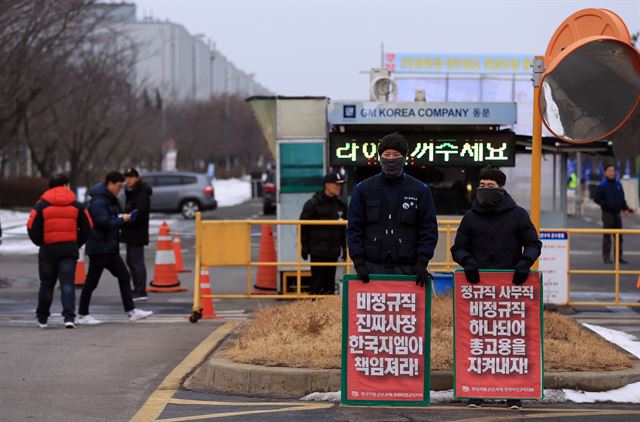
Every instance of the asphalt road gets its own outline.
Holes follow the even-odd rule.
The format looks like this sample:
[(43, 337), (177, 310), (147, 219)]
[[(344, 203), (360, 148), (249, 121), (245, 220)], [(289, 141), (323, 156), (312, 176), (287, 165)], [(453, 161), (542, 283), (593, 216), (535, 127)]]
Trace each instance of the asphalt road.
[[(182, 284), (188, 288), (188, 293), (151, 294), (148, 302), (138, 304), (144, 309), (154, 310), (154, 315), (145, 321), (129, 323), (121, 303), (115, 278), (105, 272), (93, 297), (91, 313), (106, 322), (102, 325), (68, 330), (62, 328), (61, 307), (57, 290), (54, 299), (49, 328), (39, 329), (34, 317), (38, 290), (36, 255), (1, 255), (0, 260), (0, 421), (45, 421), (49, 422), (126, 421), (132, 417), (165, 376), (196, 346), (222, 322), (229, 319), (241, 319), (258, 304), (256, 300), (217, 302), (216, 308), (226, 319), (191, 324), (187, 320), (192, 308), (193, 272), (180, 274)], [(194, 261), (194, 222), (168, 215), (155, 217), (170, 219), (175, 231), (181, 232), (185, 265), (192, 269)], [(249, 218), (258, 216), (262, 205), (258, 201), (206, 213), (205, 218)], [(216, 274), (215, 280), (222, 286), (224, 280), (233, 286), (235, 277), (224, 272)], [(153, 272), (154, 243), (147, 252), (146, 258), (150, 278)]]
[(489, 422), (498, 421), (543, 420), (554, 422), (597, 422), (614, 420), (621, 422), (636, 422), (640, 416), (640, 411), (636, 405), (543, 404), (527, 405), (520, 411), (507, 410), (503, 403), (493, 403), (478, 409), (468, 409), (463, 403), (445, 404), (434, 404), (427, 408), (347, 407), (325, 402), (303, 402), (292, 400), (276, 400), (187, 391), (177, 391), (157, 420), (175, 421), (183, 420), (211, 421), (220, 419), (231, 422), (269, 422), (274, 420), (285, 421), (356, 421), (379, 422), (440, 421)]

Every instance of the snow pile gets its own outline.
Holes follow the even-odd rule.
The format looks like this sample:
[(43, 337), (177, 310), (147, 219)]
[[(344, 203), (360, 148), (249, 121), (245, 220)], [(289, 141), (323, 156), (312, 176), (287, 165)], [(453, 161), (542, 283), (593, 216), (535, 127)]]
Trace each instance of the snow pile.
[(315, 392), (301, 398), (300, 400), (305, 401), (319, 401), (336, 402), (340, 402), (341, 395), (340, 397), (341, 391), (335, 392)]
[(215, 190), (215, 197), (218, 202), (218, 207), (227, 207), (243, 203), (251, 199), (251, 184), (250, 179), (247, 177), (240, 179), (235, 178), (233, 179), (217, 179), (212, 182), (212, 184)]
[(38, 247), (33, 244), (28, 237), (26, 225), (29, 217), (29, 212), (16, 211), (4, 209), (0, 211), (0, 223), (2, 226), (2, 242), (0, 245), (0, 254), (38, 254)]
[(634, 336), (624, 332), (586, 323), (582, 323), (585, 327), (593, 331), (608, 341), (617, 345), (640, 359), (640, 341)]
[(567, 400), (572, 402), (579, 403), (611, 402), (620, 403), (640, 403), (640, 381), (617, 389), (604, 392), (590, 392), (570, 390), (562, 390)]
[[(640, 403), (640, 381), (621, 388), (604, 392), (588, 392), (565, 389), (561, 390), (545, 389), (545, 398), (540, 402), (545, 403), (561, 403), (565, 402), (584, 403), (606, 402), (621, 403)], [(322, 393), (319, 392), (313, 393), (299, 399), (303, 401), (315, 401), (340, 402), (340, 391), (336, 392)], [(430, 401), (432, 404), (439, 403), (448, 403), (456, 401), (463, 401), (454, 399), (453, 390), (447, 390), (443, 391), (430, 391)], [(491, 402), (494, 400), (487, 400), (486, 401)], [(503, 400), (496, 400), (500, 402)]]

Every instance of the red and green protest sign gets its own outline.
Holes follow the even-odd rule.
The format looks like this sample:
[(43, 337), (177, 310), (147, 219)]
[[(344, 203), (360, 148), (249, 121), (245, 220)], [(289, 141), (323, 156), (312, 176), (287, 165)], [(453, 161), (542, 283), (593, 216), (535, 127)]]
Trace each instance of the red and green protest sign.
[(543, 395), (543, 324), (541, 274), (532, 271), (523, 285), (512, 284), (513, 271), (480, 271), (480, 283), (469, 284), (462, 270), (454, 272), (454, 377), (455, 381), (454, 392), (457, 398), (522, 399), (541, 399)]
[(343, 281), (342, 376), (341, 402), (345, 404), (371, 406), (429, 406), (430, 380), (430, 308), (431, 286), (421, 287), (415, 285), (415, 276), (389, 275), (372, 275), (369, 283), (363, 283), (354, 275), (345, 275)]

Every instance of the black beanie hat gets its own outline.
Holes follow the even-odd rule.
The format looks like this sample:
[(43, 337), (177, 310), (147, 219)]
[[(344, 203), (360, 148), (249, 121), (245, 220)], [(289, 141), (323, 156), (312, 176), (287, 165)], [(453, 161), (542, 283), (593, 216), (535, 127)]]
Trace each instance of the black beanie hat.
[(56, 174), (49, 179), (49, 188), (54, 188), (66, 185), (70, 183), (70, 181), (68, 177), (64, 174)]
[(406, 140), (402, 135), (397, 132), (394, 132), (383, 137), (380, 142), (378, 146), (378, 152), (380, 156), (385, 150), (392, 149), (396, 150), (406, 157), (408, 150), (408, 144)]
[(479, 180), (492, 180), (496, 182), (500, 186), (504, 186), (506, 183), (506, 176), (504, 172), (497, 168), (491, 166), (487, 166), (481, 170), (479, 176)]

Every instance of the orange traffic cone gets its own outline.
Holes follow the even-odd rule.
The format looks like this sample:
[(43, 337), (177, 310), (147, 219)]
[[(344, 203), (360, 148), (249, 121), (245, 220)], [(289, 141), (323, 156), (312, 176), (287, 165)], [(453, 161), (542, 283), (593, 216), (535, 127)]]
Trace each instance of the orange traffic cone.
[(154, 277), (147, 291), (152, 292), (180, 292), (188, 290), (184, 287), (181, 287), (177, 272), (175, 259), (169, 227), (164, 221), (159, 230), (158, 242), (155, 261)]
[(79, 259), (77, 260), (76, 269), (75, 275), (74, 286), (81, 287), (85, 285), (86, 277), (86, 273), (84, 259), (84, 249), (80, 247), (79, 252)]
[[(277, 268), (274, 266), (258, 266), (256, 277), (256, 282), (254, 286), (254, 294), (267, 294), (274, 293), (277, 288)], [(276, 253), (272, 225), (264, 225), (263, 224), (259, 250), (259, 262), (276, 262)]]
[(176, 234), (173, 239), (173, 248), (176, 264), (176, 268), (178, 272), (184, 273), (191, 271), (185, 269), (183, 263), (183, 259), (181, 251), (181, 243), (179, 235)]
[[(211, 319), (222, 318), (215, 314), (215, 310), (214, 305), (213, 298), (202, 298), (201, 300), (202, 310), (201, 319)], [(211, 289), (210, 276), (208, 267), (202, 266), (200, 272), (200, 289), (201, 295), (211, 295), (212, 293)]]

